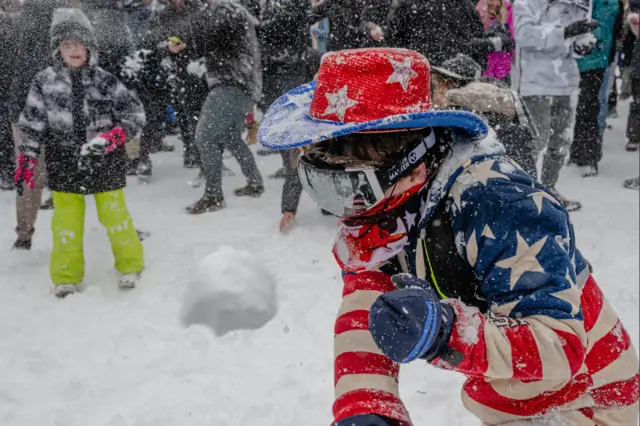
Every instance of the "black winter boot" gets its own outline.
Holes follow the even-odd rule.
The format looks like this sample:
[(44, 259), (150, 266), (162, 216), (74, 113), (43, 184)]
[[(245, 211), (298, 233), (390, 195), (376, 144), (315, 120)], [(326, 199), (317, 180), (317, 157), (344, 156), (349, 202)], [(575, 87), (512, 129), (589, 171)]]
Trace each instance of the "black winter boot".
[(220, 210), (226, 207), (226, 203), (223, 198), (220, 198), (212, 196), (204, 195), (201, 199), (194, 204), (186, 208), (188, 214), (200, 214), (208, 212), (212, 212)]
[(15, 186), (12, 177), (6, 176), (8, 177), (1, 177), (0, 175), (0, 191), (13, 191)]
[(623, 184), (625, 188), (626, 188), (634, 190), (640, 190), (640, 177), (625, 180)]
[(40, 207), (41, 210), (52, 210), (54, 207), (52, 196), (49, 196), (49, 197)]
[(237, 188), (233, 193), (237, 196), (247, 196), (256, 198), (261, 196), (264, 191), (263, 185), (259, 184), (249, 184), (246, 186), (241, 188)]
[(26, 240), (17, 239), (14, 244), (12, 249), (15, 250), (22, 250), (31, 251), (32, 241), (30, 238)]
[(284, 179), (286, 176), (288, 172), (288, 170), (284, 167), (279, 168), (276, 172), (269, 176), (270, 179)]

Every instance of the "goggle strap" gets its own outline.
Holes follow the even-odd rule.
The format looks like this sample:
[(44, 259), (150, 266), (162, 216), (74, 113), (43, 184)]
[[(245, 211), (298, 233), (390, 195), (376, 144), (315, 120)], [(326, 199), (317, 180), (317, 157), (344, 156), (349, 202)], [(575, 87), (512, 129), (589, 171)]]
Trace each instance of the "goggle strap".
[(435, 132), (432, 130), (429, 134), (400, 161), (383, 174), (378, 174), (378, 180), (381, 187), (387, 189), (402, 178), (406, 176), (418, 167), (426, 156), (429, 149), (436, 145), (436, 141)]

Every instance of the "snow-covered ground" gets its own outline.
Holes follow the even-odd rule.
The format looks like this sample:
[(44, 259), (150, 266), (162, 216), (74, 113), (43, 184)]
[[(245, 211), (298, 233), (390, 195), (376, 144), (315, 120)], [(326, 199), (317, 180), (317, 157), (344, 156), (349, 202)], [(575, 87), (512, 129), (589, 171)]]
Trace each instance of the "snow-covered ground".
[[(144, 186), (132, 178), (125, 193), (137, 228), (153, 233), (145, 244), (147, 267), (138, 290), (126, 293), (118, 292), (108, 240), (97, 219), (93, 202), (88, 202), (85, 242), (87, 290), (62, 301), (51, 296), (48, 272), (51, 211), (39, 214), (33, 250), (27, 253), (9, 251), (14, 239), (14, 194), (0, 192), (0, 426), (240, 426), (326, 425), (330, 422), (333, 387), (332, 350), (333, 323), (340, 299), (341, 281), (330, 251), (336, 226), (333, 218), (324, 217), (308, 198), (303, 199), (296, 226), (287, 236), (278, 233), (282, 181), (266, 181), (266, 194), (260, 199), (237, 199), (231, 190), (243, 183), (236, 162), (225, 160), (238, 176), (225, 179), (228, 209), (195, 217), (184, 213), (184, 207), (203, 194), (186, 184), (196, 173), (182, 168), (179, 153), (155, 155), (154, 183)], [(583, 211), (573, 214), (579, 247), (595, 267), (596, 277), (638, 346), (639, 264), (639, 193), (622, 188), (622, 180), (638, 175), (638, 154), (624, 152), (624, 130), (628, 105), (620, 106), (621, 119), (613, 120), (614, 129), (607, 132), (600, 177), (583, 181), (572, 166), (563, 171), (559, 188), (563, 193), (584, 203)], [(194, 276), (199, 260), (224, 245), (252, 252), (278, 281), (278, 315), (260, 330), (233, 332), (217, 339), (209, 329), (197, 325), (184, 329), (180, 320), (184, 290)], [(417, 363), (403, 369), (401, 389), (417, 425), (478, 425), (477, 421), (465, 412), (458, 398), (462, 377)], [(258, 157), (259, 165), (265, 176), (277, 170), (280, 156)]]

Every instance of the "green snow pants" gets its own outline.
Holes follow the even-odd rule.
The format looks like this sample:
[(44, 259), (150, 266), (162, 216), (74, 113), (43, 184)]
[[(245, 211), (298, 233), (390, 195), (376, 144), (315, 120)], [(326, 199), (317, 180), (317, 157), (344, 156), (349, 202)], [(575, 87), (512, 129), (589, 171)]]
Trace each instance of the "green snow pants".
[[(84, 277), (84, 266), (83, 243), (85, 208), (85, 198), (84, 194), (53, 192), (54, 210), (52, 220), (53, 246), (50, 264), (50, 273), (54, 285), (69, 284), (80, 284)], [(99, 220), (106, 229), (111, 244), (114, 257), (116, 270), (123, 274), (132, 274), (141, 272), (144, 266), (144, 251), (126, 205), (123, 190), (100, 193), (94, 195)]]

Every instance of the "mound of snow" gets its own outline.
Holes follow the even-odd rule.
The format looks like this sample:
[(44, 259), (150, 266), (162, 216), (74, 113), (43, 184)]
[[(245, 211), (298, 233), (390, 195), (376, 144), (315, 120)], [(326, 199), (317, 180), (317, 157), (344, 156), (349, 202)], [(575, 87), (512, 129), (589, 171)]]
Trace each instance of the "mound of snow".
[(203, 258), (199, 263), (196, 277), (188, 285), (183, 304), (182, 321), (185, 326), (199, 324), (207, 326), (218, 336), (237, 330), (256, 330), (267, 324), (277, 314), (276, 285), (275, 280), (262, 264), (251, 253), (224, 246), (217, 251)]

